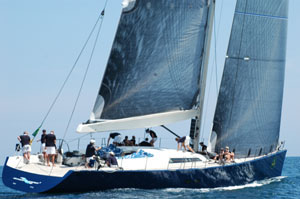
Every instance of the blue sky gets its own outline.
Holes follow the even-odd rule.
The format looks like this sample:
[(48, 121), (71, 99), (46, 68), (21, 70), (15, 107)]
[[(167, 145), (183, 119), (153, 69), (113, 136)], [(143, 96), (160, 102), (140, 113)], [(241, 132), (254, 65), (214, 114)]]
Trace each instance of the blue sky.
[[(14, 154), (14, 147), (17, 142), (16, 137), (26, 130), (33, 132), (40, 124), (80, 51), (104, 4), (104, 0), (75, 1), (71, 0), (53, 0), (49, 1), (31, 0), (24, 1), (12, 0), (0, 0), (0, 23), (1, 27), (0, 36), (0, 125), (1, 138), (0, 151), (0, 165), (4, 162), (5, 156)], [(289, 156), (300, 156), (298, 144), (300, 124), (300, 103), (299, 85), (300, 67), (298, 67), (300, 52), (300, 42), (298, 38), (300, 34), (299, 21), (300, 0), (290, 0), (288, 37), (285, 85), (281, 127), (281, 140), (285, 140)], [(121, 8), (120, 0), (109, 0), (107, 6), (99, 41), (96, 50), (80, 100), (66, 137), (69, 141), (81, 135), (74, 132), (79, 123), (87, 120), (95, 100), (106, 64), (116, 29)], [(208, 76), (213, 75), (206, 113), (203, 140), (207, 141), (213, 115), (216, 96), (216, 82), (220, 84), (221, 71), (223, 67), (230, 31), (235, 3), (236, 0), (219, 0), (216, 8), (217, 36), (217, 55), (218, 79), (215, 78), (214, 66), (211, 61)], [(57, 137), (63, 137), (88, 59), (89, 51), (82, 56), (71, 78), (46, 121), (43, 128), (56, 131)], [(188, 121), (168, 126), (182, 136), (189, 133)], [(176, 146), (175, 140), (166, 131), (160, 128), (155, 128), (164, 143), (168, 141), (168, 146)], [(133, 131), (126, 131), (125, 134), (130, 136), (134, 134), (142, 139), (145, 135), (142, 129)], [(107, 137), (107, 133), (91, 135), (97, 139), (97, 144), (101, 144), (101, 137)], [(84, 148), (90, 136), (89, 134), (81, 142)], [(33, 149), (38, 152), (39, 144), (34, 143)], [(70, 144), (77, 147), (77, 139)], [(222, 1), (223, 1), (222, 13), (220, 14)], [(91, 44), (87, 48), (91, 50)]]

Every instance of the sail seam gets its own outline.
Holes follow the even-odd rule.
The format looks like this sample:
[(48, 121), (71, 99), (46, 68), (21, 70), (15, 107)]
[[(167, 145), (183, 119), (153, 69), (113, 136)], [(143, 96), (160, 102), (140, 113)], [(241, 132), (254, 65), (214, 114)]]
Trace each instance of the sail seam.
[(289, 18), (287, 17), (277, 16), (271, 15), (267, 15), (261, 14), (251, 13), (243, 12), (235, 11), (236, 14), (241, 14), (251, 16), (265, 17), (269, 18), (273, 18), (286, 20)]
[[(280, 102), (283, 100), (267, 100), (253, 99), (246, 99), (248, 98), (241, 99), (236, 97), (233, 97), (232, 99), (224, 100), (225, 101), (229, 101), (229, 103), (233, 98), (237, 101), (241, 101), (242, 100), (242, 101), (257, 102), (263, 101), (270, 102)], [(282, 81), (282, 82), (285, 80), (279, 80), (277, 81)], [(247, 78), (250, 79), (256, 79), (254, 78)]]
[[(258, 59), (250, 58), (251, 61), (258, 61), (273, 62), (284, 62), (287, 60), (283, 59), (285, 60), (281, 59)], [(227, 59), (242, 60), (244, 60), (244, 57), (227, 57)], [(249, 61), (247, 60), (246, 60), (244, 61)]]

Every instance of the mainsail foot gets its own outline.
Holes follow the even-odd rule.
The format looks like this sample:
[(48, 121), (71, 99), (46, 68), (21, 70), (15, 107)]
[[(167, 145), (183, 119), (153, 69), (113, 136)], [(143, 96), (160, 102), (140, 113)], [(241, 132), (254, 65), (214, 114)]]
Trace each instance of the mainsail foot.
[(198, 113), (198, 110), (191, 109), (193, 110), (184, 110), (168, 112), (163, 113), (146, 115), (142, 116), (125, 118), (121, 119), (109, 120), (95, 121), (84, 124), (80, 124), (77, 128), (77, 132), (79, 133), (102, 132), (132, 129), (141, 128), (145, 128), (167, 124), (185, 120), (195, 117)]

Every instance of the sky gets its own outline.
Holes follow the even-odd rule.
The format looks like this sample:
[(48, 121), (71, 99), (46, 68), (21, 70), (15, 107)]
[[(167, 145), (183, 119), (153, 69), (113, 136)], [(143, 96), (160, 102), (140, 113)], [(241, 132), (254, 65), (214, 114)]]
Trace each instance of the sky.
[[(104, 6), (105, 0), (91, 0), (87, 1), (81, 0), (53, 0), (49, 1), (31, 0), (24, 1), (16, 0), (0, 0), (0, 90), (0, 131), (2, 139), (0, 141), (0, 164), (3, 164), (6, 156), (15, 154), (14, 148), (17, 141), (17, 136), (22, 134), (26, 130), (31, 133), (40, 125), (62, 84), (72, 67), (91, 30)], [(107, 138), (108, 133), (102, 133), (83, 135), (75, 132), (77, 125), (87, 120), (93, 107), (110, 51), (121, 11), (121, 0), (108, 0), (99, 39), (78, 104), (68, 130), (66, 131), (68, 121), (87, 65), (93, 42), (87, 46), (87, 52), (84, 52), (61, 95), (44, 123), (43, 127), (48, 131), (53, 130), (58, 138), (65, 137), (72, 149), (85, 148), (91, 136), (95, 138), (98, 145), (103, 142), (102, 138)], [(300, 0), (290, 0), (285, 80), (280, 139), (285, 141), (285, 146), (288, 150), (288, 156), (300, 156), (298, 141), (300, 137), (299, 131), (300, 127), (300, 95), (299, 91), (300, 81), (300, 67), (298, 67), (298, 59), (300, 55), (300, 43), (299, 39), (300, 31), (299, 20)], [(206, 96), (203, 132), (201, 139), (207, 142), (213, 118), (218, 88), (220, 81), (232, 22), (235, 0), (217, 0), (216, 15), (216, 49), (213, 40), (208, 75), (208, 92)], [(162, 128), (156, 127), (154, 129), (160, 138), (161, 146), (176, 147), (176, 143), (171, 135)], [(190, 121), (185, 121), (167, 126), (180, 135), (188, 135)], [(146, 136), (143, 129), (126, 131), (122, 135), (134, 135), (142, 140)], [(39, 151), (40, 144), (34, 141), (33, 148), (33, 153)], [(81, 136), (85, 136), (79, 142), (77, 138)], [(216, 64), (212, 61), (216, 58)]]

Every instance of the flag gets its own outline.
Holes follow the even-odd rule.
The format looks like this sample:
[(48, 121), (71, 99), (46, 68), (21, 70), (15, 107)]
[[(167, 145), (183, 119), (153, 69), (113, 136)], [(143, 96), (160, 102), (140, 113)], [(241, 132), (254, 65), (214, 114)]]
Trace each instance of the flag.
[(35, 130), (32, 134), (33, 137), (35, 137), (38, 133), (41, 127), (40, 125), (38, 128), (38, 129)]
[(41, 124), (32, 134), (33, 137), (30, 141), (30, 145), (32, 145), (32, 143), (35, 137), (38, 133), (40, 129), (42, 126)]

